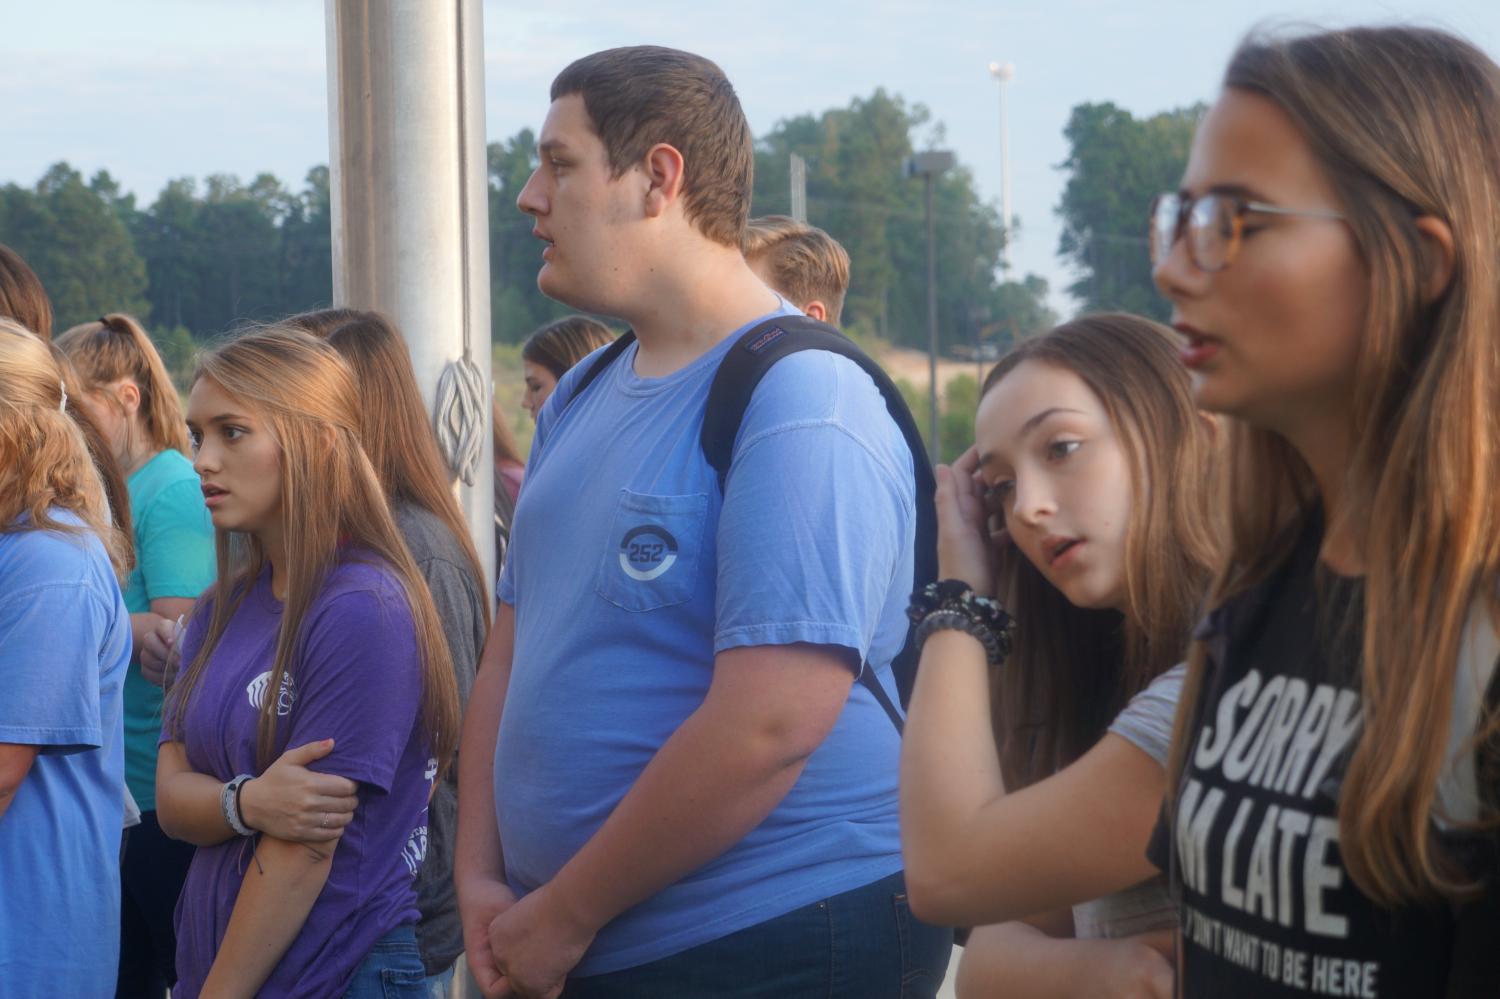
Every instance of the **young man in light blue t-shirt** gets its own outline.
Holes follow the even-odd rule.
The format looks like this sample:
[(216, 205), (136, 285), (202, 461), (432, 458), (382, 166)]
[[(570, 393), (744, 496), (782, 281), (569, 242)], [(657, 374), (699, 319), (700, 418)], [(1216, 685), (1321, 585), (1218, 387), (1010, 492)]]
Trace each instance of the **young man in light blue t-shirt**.
[(889, 663), (904, 640), (915, 532), (913, 458), (872, 380), (848, 359), (813, 350), (786, 357), (764, 377), (747, 408), (723, 492), (698, 443), (709, 385), (725, 353), (752, 324), (793, 310), (756, 278), (740, 254), (751, 186), (752, 138), (732, 87), (713, 63), (684, 52), (641, 46), (604, 52), (576, 61), (557, 78), (539, 144), (540, 164), (517, 201), (545, 244), (539, 288), (572, 308), (626, 320), (639, 340), (575, 398), (582, 363), (565, 377), (542, 410), (500, 591), (501, 605), (469, 706), (462, 743), (456, 876), (470, 967), (487, 991), (503, 977), (520, 994), (584, 996), (932, 996), (947, 963), (952, 934), (914, 921), (905, 906), (897, 825), (897, 732), (857, 675), (868, 668), (892, 690)]

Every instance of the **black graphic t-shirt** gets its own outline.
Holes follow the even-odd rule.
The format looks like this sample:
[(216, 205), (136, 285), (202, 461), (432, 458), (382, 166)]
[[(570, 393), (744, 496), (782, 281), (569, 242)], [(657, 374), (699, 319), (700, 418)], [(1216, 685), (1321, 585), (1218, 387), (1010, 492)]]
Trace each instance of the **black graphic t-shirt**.
[(1341, 860), (1337, 806), (1340, 785), (1360, 730), (1359, 661), (1361, 584), (1318, 569), (1319, 531), (1312, 530), (1273, 578), (1212, 615), (1200, 633), (1210, 647), (1210, 670), (1200, 696), (1172, 830), (1160, 822), (1150, 846), (1151, 860), (1173, 874), (1181, 892), (1183, 995), (1191, 999), (1317, 995), (1388, 999), (1427, 999), (1444, 995), (1453, 951), (1454, 921), (1448, 905), (1383, 910), (1357, 889)]

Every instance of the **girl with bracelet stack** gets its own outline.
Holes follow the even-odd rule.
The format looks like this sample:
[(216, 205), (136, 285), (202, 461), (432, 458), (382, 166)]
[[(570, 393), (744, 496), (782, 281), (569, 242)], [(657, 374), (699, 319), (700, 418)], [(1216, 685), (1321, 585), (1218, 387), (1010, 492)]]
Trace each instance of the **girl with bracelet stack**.
[(901, 782), (902, 831), (911, 908), (926, 921), (975, 926), (959, 971), (960, 996), (1172, 995), (1171, 932), (1176, 920), (1161, 878), (1144, 854), (1166, 787), (1164, 768), (1186, 646), (1219, 545), (1211, 510), (1215, 427), (1196, 410), (1171, 330), (1133, 315), (1098, 315), (1077, 320), (1016, 346), (986, 378), (976, 419), (976, 447), (938, 473), (939, 583), (918, 594), (912, 608), (924, 646), (903, 743)]
[[(216, 531), (218, 580), (197, 608), (183, 639), (183, 671), (168, 696), (158, 765), (157, 808), (164, 831), (198, 845), (177, 909), (177, 998), (211, 995), (298, 997), (423, 996), (424, 978), (413, 928), (418, 918), (414, 879), (427, 849), (427, 801), (457, 742), (458, 700), (446, 642), (429, 594), (393, 520), (375, 472), (358, 443), (358, 396), (352, 371), (332, 347), (297, 330), (269, 328), (233, 341), (202, 358), (186, 410), (196, 463)], [(291, 823), (327, 831), (320, 843), (253, 835), (244, 822), (238, 790), (248, 778), (291, 766), (308, 766), (330, 778), (327, 790), (296, 806), (320, 818)]]

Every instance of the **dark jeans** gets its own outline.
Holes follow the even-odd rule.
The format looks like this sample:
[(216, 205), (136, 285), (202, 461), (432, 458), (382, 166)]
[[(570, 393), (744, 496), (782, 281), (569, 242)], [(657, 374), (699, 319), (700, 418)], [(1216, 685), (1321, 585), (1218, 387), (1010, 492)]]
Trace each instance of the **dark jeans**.
[(934, 999), (944, 977), (953, 943), (953, 931), (924, 924), (910, 915), (902, 873), (824, 900), (669, 957), (627, 970), (568, 980), (561, 999), (824, 999)]
[(117, 981), (118, 999), (156, 999), (165, 995), (167, 988), (176, 983), (174, 911), (195, 847), (169, 838), (160, 828), (155, 810), (142, 812), (140, 824), (128, 830), (121, 865), (121, 887), (120, 954)]
[(380, 938), (358, 967), (343, 999), (426, 999), (428, 993), (425, 976), (413, 926), (407, 925), (393, 929)]

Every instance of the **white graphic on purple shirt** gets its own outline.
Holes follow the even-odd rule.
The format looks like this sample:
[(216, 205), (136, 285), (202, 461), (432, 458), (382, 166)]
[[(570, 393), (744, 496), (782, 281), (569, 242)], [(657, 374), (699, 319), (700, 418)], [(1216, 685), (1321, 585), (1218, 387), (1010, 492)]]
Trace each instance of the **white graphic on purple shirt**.
[[(259, 712), (264, 703), (271, 676), (271, 671), (265, 671), (258, 675), (246, 688), (247, 697), (252, 708)], [(289, 675), (284, 677), (280, 687), (277, 702), (277, 715), (283, 717), (289, 714), (297, 696), (295, 686)]]
[(425, 824), (417, 827), (413, 830), (402, 851), (402, 858), (412, 876), (415, 877), (426, 855), (428, 847), (428, 828)]

